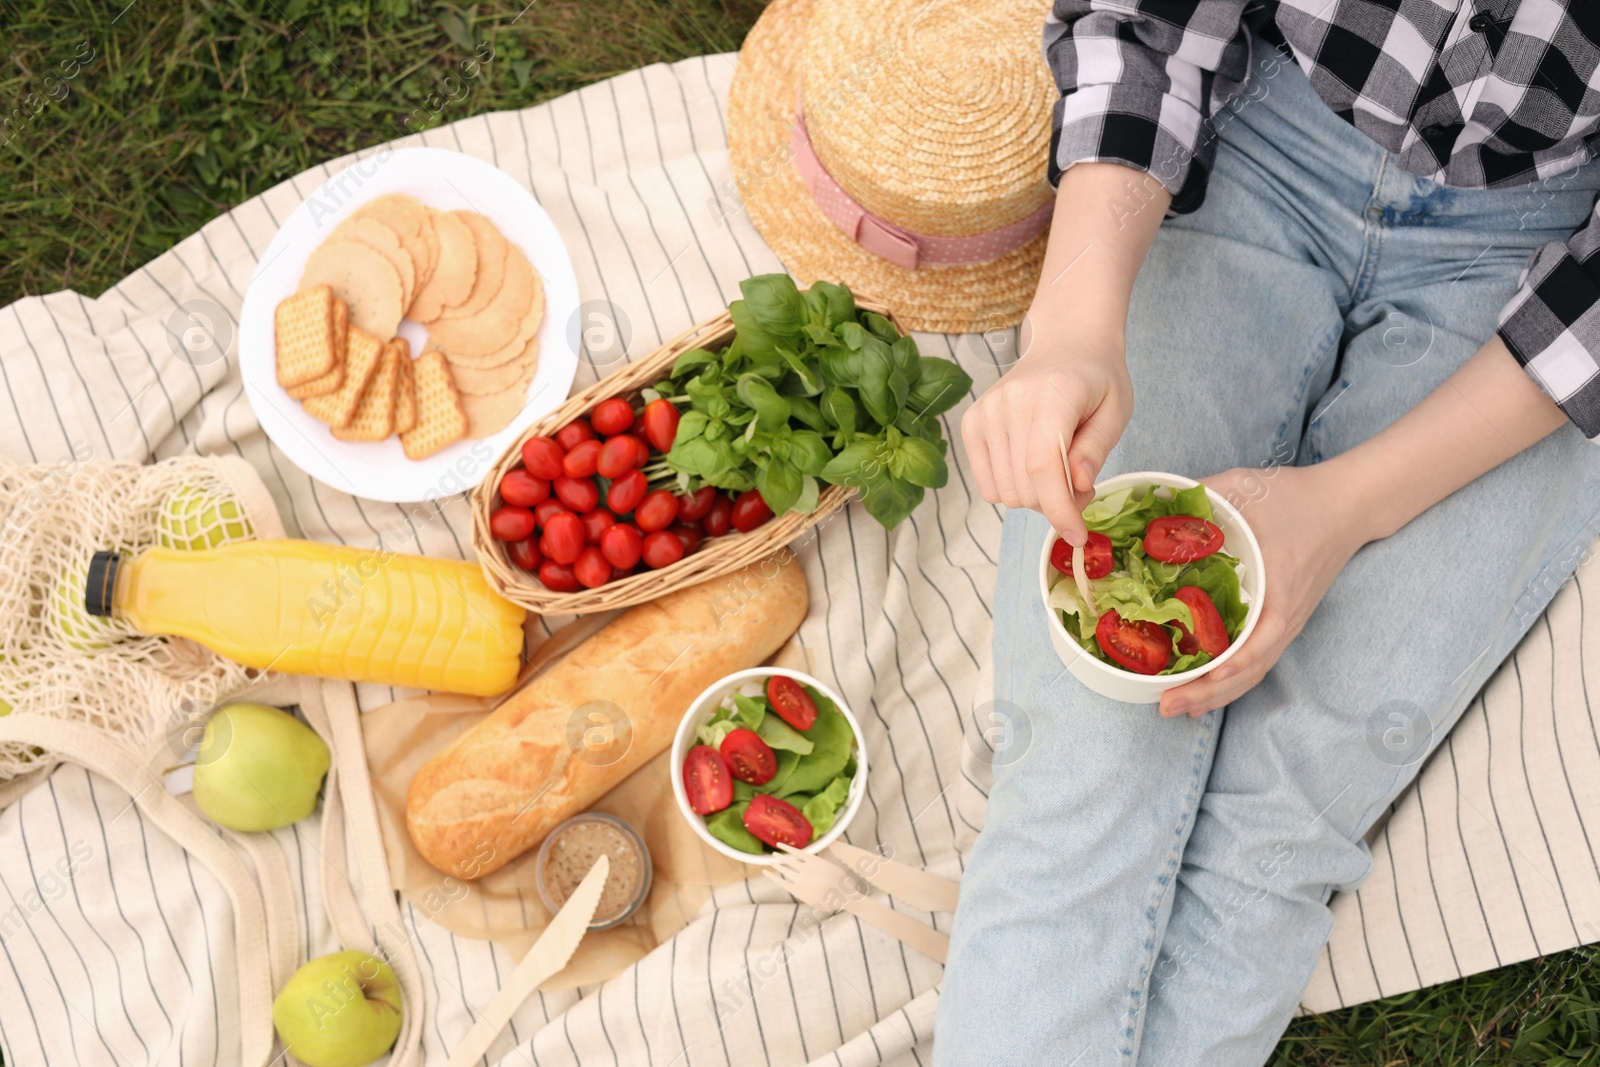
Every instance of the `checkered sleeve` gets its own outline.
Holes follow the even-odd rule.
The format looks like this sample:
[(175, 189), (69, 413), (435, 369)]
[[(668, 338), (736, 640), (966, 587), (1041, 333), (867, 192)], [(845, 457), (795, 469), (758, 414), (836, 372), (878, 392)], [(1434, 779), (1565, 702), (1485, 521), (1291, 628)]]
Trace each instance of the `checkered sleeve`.
[(1112, 161), (1150, 172), (1173, 195), (1172, 212), (1185, 213), (1200, 207), (1216, 149), (1210, 115), (1243, 85), (1249, 70), (1249, 45), (1241, 24), (1245, 0), (1055, 0), (1044, 31), (1044, 55), (1062, 95), (1055, 106), (1049, 175), (1052, 186), (1073, 162)]
[(1529, 260), (1513, 296), (1500, 313), (1498, 332), (1516, 359), (1590, 440), (1600, 444), (1600, 204), (1588, 224), (1566, 242), (1552, 241), (1539, 248)]

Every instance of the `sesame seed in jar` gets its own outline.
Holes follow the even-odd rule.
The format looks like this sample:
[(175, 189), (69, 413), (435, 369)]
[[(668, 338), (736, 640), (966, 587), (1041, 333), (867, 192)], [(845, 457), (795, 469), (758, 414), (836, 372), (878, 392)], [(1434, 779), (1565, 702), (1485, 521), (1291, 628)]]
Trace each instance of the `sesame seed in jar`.
[(610, 858), (610, 870), (589, 928), (602, 929), (624, 921), (636, 911), (646, 897), (651, 879), (650, 856), (637, 832), (624, 821), (602, 813), (589, 813), (572, 818), (556, 827), (542, 845), (536, 863), (536, 877), (542, 898), (553, 913), (564, 905), (602, 853)]

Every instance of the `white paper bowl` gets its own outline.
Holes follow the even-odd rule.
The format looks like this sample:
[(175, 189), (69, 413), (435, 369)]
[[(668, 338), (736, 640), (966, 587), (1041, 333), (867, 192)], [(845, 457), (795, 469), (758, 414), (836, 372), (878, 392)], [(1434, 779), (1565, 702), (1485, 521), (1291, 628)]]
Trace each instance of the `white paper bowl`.
[[(1082, 649), (1069, 633), (1057, 612), (1046, 607), (1051, 643), (1071, 674), (1094, 692), (1115, 700), (1131, 703), (1156, 703), (1164, 691), (1200, 677), (1229, 660), (1254, 630), (1262, 610), (1265, 585), (1265, 576), (1259, 544), (1241, 514), (1223, 497), (1208, 487), (1207, 491), (1214, 513), (1213, 522), (1224, 532), (1224, 551), (1240, 559), (1242, 596), (1249, 609), (1243, 627), (1224, 653), (1196, 669), (1170, 675), (1142, 675), (1109, 665)], [(1134, 472), (1112, 477), (1096, 484), (1096, 499), (1129, 486), (1154, 485), (1171, 489), (1193, 488), (1199, 482), (1183, 476), (1162, 472)], [(1041, 598), (1047, 601), (1055, 571), (1050, 562), (1051, 548), (1057, 538), (1053, 532), (1045, 540), (1040, 560), (1039, 584)]]
[(714, 683), (695, 699), (680, 723), (672, 746), (671, 771), (673, 791), (678, 809), (697, 835), (711, 848), (737, 862), (768, 866), (781, 857), (775, 853), (757, 855), (734, 849), (715, 838), (706, 827), (705, 818), (691, 810), (683, 781), (682, 767), (688, 751), (698, 740), (695, 734), (699, 726), (712, 717), (728, 696), (752, 680), (762, 681), (773, 676), (785, 676), (816, 689), (833, 702), (850, 726), (854, 737), (854, 752), (857, 766), (845, 804), (827, 833), (813, 839), (804, 851), (817, 853), (841, 836), (861, 806), (865, 797), (868, 767), (866, 754), (861, 742), (863, 734), (859, 723), (841, 697), (822, 681), (800, 671), (775, 667), (759, 667), (733, 673)]

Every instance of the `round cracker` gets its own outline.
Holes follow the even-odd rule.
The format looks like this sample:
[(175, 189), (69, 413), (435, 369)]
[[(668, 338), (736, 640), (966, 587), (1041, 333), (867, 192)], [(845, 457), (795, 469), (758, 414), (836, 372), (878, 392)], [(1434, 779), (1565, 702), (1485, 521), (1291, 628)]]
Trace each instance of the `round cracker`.
[(419, 235), (422, 239), (427, 258), (426, 266), (418, 265), (419, 284), (425, 284), (433, 275), (437, 268), (440, 252), (439, 242), (432, 220), (437, 213), (431, 209), (427, 209)]
[(392, 228), (402, 240), (417, 236), (425, 220), (429, 209), (419, 201), (407, 195), (391, 193), (378, 196), (358, 207), (351, 217), (372, 217)]
[(469, 426), (467, 437), (474, 439), (484, 438), (498, 432), (511, 423), (527, 404), (527, 398), (524, 391), (506, 391), (493, 396), (479, 396), (464, 394), (459, 398), (468, 418)]
[(403, 315), (402, 286), (398, 272), (382, 254), (368, 245), (354, 241), (329, 240), (312, 253), (300, 280), (301, 289), (325, 283), (348, 304), (348, 323), (383, 340), (394, 336)]
[(438, 261), (430, 278), (420, 286), (407, 313), (413, 320), (424, 324), (431, 323), (449, 306), (465, 303), (471, 295), (478, 269), (477, 245), (471, 229), (455, 212), (432, 212), (430, 221), (439, 249)]
[(373, 217), (352, 217), (335, 228), (329, 240), (352, 240), (369, 246), (382, 254), (396, 270), (401, 280), (403, 306), (409, 306), (416, 286), (416, 276), (413, 261), (404, 248), (398, 235), (386, 225)]
[[(446, 352), (453, 365), (482, 369), (497, 367), (519, 356), (530, 341), (536, 337), (544, 319), (545, 303), (542, 282), (535, 271), (535, 287), (534, 298), (513, 339), (493, 352), (481, 355), (453, 352)], [(443, 333), (449, 337), (448, 327)]]
[(490, 395), (509, 389), (524, 391), (537, 373), (539, 348), (537, 337), (527, 341), (515, 357), (498, 365), (490, 367), (476, 367), (452, 360), (447, 353), (453, 380), (461, 393), (479, 396)]
[(471, 317), (489, 305), (501, 288), (504, 277), (509, 244), (496, 227), (484, 216), (472, 211), (453, 211), (471, 231), (475, 242), (477, 257), (476, 274), (473, 289), (468, 298), (460, 304), (446, 307), (439, 317), (446, 320)]
[(499, 292), (487, 306), (471, 317), (455, 319), (444, 317), (429, 326), (429, 334), (439, 347), (452, 356), (470, 357), (489, 356), (504, 349), (516, 339), (542, 287), (530, 263), (519, 247), (508, 243), (504, 281)]

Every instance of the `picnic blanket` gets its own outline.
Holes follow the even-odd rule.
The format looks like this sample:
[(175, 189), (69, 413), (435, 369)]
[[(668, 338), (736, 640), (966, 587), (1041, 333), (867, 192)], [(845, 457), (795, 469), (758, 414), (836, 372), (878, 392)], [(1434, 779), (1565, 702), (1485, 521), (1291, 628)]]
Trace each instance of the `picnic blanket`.
[[(1600, 563), (1587, 559), (1372, 836), (1373, 873), (1359, 892), (1336, 897), (1334, 938), (1303, 999), (1305, 1010), (1330, 1010), (1600, 939), (1600, 865), (1589, 842), (1600, 835), (1600, 679), (1585, 664), (1600, 664)], [(260, 254), (293, 207), (350, 158), (304, 173), (235, 208), (96, 299), (65, 291), (0, 309), (0, 451), (21, 461), (70, 464), (87, 456), (142, 460), (196, 452), (240, 455), (262, 475), (292, 536), (456, 557), (470, 554), (466, 502), (450, 497), (436, 520), (415, 523), (402, 509), (341, 494), (299, 472), (260, 432), (237, 373), (237, 313)], [(229, 906), (224, 890), (107, 781), (66, 764), (0, 815), (0, 1045), (7, 1063), (198, 1064), (237, 1062), (237, 1001)], [(825, 525), (802, 552), (813, 603), (798, 640), (863, 721), (872, 769), (868, 801), (846, 835), (851, 842), (955, 878), (983, 824), (992, 591), (1002, 513), (976, 496), (957, 428), (968, 399), (943, 418), (954, 460), (950, 482), (891, 533), (853, 506)], [(531, 189), (565, 235), (585, 301), (603, 302), (626, 323), (622, 345), (587, 342), (577, 384), (584, 385), (727, 304), (743, 277), (782, 268), (741, 211), (729, 170), (722, 117), (736, 55), (715, 55), (637, 70), (524, 111), (475, 116), (399, 141), (462, 151), (494, 163)], [(610, 982), (534, 996), (514, 1016), (512, 1064), (926, 1064), (942, 968), (845, 914), (821, 919), (765, 879), (724, 887), (682, 932)], [(403, 917), (425, 973), (425, 1061), (442, 1064), (516, 961), (488, 943), (454, 937), (407, 903)], [(317, 881), (316, 817), (275, 833), (289, 858), (306, 958), (337, 950)], [(982, 335), (918, 335), (923, 351), (959, 360), (982, 392), (1004, 373), (1017, 348), (1012, 330)], [(362, 684), (355, 697), (368, 710), (405, 693)], [(948, 930), (950, 915), (916, 916)], [(198, 328), (215, 344), (183, 343)]]

